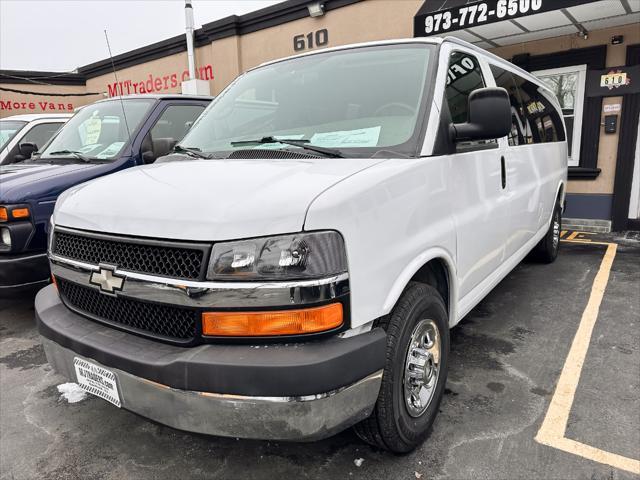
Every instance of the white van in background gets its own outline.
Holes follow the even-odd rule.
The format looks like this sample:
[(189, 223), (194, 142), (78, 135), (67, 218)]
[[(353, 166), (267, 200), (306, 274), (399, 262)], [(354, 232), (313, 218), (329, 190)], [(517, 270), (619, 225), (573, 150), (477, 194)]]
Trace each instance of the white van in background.
[(42, 289), (36, 299), (36, 317), (47, 357), (54, 368), (92, 393), (112, 403), (178, 429), (232, 437), (291, 440), (324, 438), (352, 425), (366, 442), (396, 452), (409, 452), (427, 437), (442, 398), (449, 365), (449, 331), (530, 253), (547, 263), (558, 255), (561, 214), (567, 178), (567, 142), (561, 109), (553, 93), (535, 77), (486, 51), (456, 39), (416, 38), (338, 47), (267, 63), (242, 74), (209, 105), (173, 152), (150, 165), (130, 169), (71, 188), (59, 197), (51, 223), (49, 258), (55, 284)]
[(0, 165), (15, 163), (30, 158), (32, 153), (43, 147), (49, 140), (73, 114), (51, 114), (27, 114), (10, 116), (0, 119)]

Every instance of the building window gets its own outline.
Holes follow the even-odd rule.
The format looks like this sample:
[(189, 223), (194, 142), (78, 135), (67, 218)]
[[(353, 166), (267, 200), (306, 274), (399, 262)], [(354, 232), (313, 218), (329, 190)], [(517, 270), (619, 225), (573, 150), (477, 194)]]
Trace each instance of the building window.
[(586, 65), (574, 66), (533, 72), (533, 74), (542, 80), (555, 94), (561, 106), (566, 126), (569, 157), (569, 166), (580, 166), (580, 152), (583, 110), (584, 103), (586, 72)]

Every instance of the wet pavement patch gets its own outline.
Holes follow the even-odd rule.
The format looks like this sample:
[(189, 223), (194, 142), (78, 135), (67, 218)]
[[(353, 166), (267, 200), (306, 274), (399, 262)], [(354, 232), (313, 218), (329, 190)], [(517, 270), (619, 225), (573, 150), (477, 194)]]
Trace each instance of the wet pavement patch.
[(34, 346), (11, 353), (0, 358), (0, 363), (11, 369), (19, 368), (21, 370), (33, 369), (39, 367), (47, 362), (44, 350), (41, 344), (36, 344)]
[(496, 393), (501, 393), (504, 391), (505, 387), (506, 386), (502, 383), (496, 382), (490, 382), (486, 385), (489, 390), (490, 390)]

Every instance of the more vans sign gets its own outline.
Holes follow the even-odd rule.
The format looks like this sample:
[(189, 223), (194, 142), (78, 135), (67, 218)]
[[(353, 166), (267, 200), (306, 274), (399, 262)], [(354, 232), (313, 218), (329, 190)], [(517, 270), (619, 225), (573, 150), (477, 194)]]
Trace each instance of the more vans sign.
[(43, 100), (37, 101), (0, 100), (0, 111), (12, 111), (41, 113), (52, 112), (73, 112), (74, 108), (73, 104), (66, 101), (62, 102), (58, 101)]

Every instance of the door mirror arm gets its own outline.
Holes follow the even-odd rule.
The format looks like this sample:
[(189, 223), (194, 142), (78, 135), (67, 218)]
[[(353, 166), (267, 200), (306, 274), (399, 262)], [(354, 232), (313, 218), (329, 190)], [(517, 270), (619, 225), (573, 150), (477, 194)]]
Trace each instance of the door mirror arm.
[[(38, 150), (38, 146), (35, 143), (31, 142), (25, 142), (20, 144), (19, 145), (19, 152), (22, 159), (27, 159), (31, 158), (32, 154)], [(17, 160), (18, 156), (16, 156)]]
[(158, 158), (169, 154), (178, 141), (172, 138), (158, 138), (151, 141), (151, 150), (147, 150), (142, 152), (142, 159), (145, 164), (152, 163)]
[(450, 134), (453, 142), (487, 140), (492, 140), (503, 137), (509, 134), (512, 122), (511, 105), (507, 91), (503, 88), (488, 87), (475, 90), (469, 95), (468, 104), (468, 122), (450, 125)]

